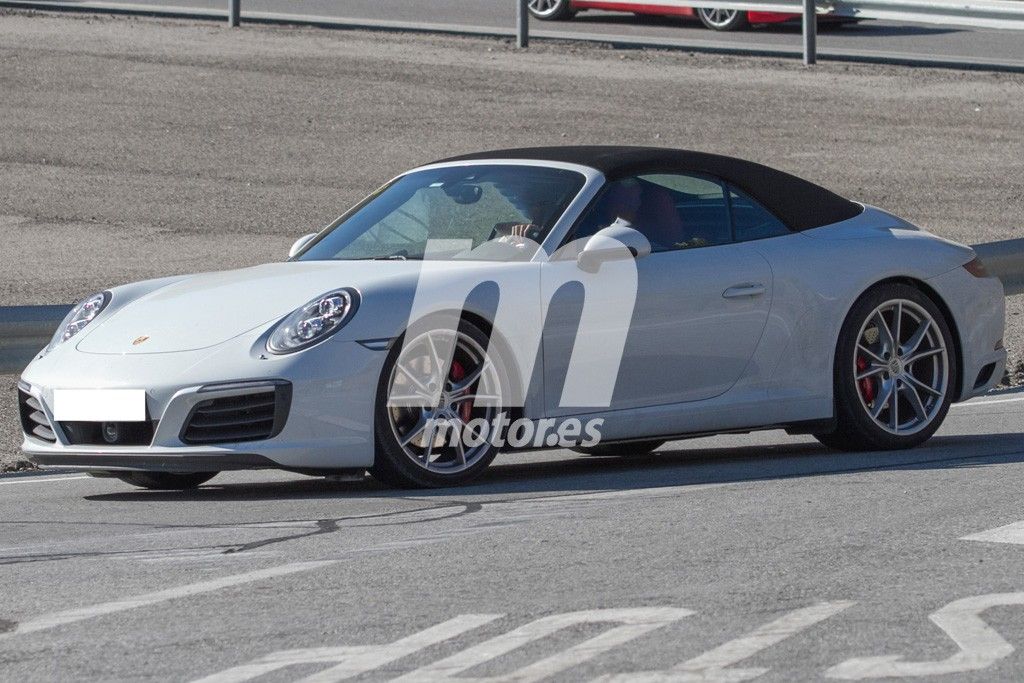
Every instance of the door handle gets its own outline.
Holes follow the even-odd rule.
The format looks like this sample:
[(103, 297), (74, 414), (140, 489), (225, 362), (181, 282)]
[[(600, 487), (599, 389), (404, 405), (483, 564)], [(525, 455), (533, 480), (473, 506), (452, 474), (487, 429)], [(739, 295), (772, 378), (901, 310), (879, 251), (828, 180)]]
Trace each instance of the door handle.
[(730, 287), (723, 292), (723, 298), (732, 298), (751, 297), (763, 295), (766, 291), (765, 285), (761, 283), (747, 283), (745, 284), (737, 285)]

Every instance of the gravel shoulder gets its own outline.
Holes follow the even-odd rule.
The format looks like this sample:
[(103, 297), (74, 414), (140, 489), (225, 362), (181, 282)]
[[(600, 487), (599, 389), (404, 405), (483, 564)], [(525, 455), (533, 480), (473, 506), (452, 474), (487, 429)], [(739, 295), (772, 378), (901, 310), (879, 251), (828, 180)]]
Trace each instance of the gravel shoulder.
[[(122, 17), (66, 16), (0, 11), (0, 188), (0, 238), (5, 246), (0, 275), (0, 305), (60, 303), (118, 283), (168, 274), (238, 267), (282, 258), (293, 238), (327, 223), (372, 188), (411, 165), (464, 151), (530, 144), (621, 143), (692, 148), (746, 157), (807, 177), (852, 198), (889, 209), (941, 235), (971, 244), (1024, 235), (1024, 75), (824, 63), (808, 70), (793, 62), (544, 43), (522, 53), (503, 41), (293, 28), (247, 27), (232, 30), (213, 24)], [(1009, 300), (1007, 341), (1018, 373), (1024, 339), (1024, 296)], [(13, 377), (2, 377), (6, 395), (0, 413), (4, 435), (14, 431)], [(0, 446), (0, 468), (13, 464), (16, 444), (5, 436)]]

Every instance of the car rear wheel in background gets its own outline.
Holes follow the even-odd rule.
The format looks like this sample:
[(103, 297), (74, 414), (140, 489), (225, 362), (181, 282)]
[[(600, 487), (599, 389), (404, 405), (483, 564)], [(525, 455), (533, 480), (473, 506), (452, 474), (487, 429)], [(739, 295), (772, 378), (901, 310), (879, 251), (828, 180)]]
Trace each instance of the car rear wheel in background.
[(571, 4), (571, 0), (529, 0), (528, 7), (531, 15), (539, 19), (546, 20), (563, 20), (572, 18), (576, 13)]
[(710, 29), (718, 31), (734, 31), (743, 29), (749, 27), (749, 22), (745, 11), (716, 8), (697, 8), (698, 17), (703, 25)]
[(814, 435), (826, 446), (842, 450), (894, 450), (917, 446), (932, 436), (947, 414), (957, 383), (958, 361), (951, 331), (945, 316), (932, 299), (920, 290), (908, 284), (884, 284), (869, 290), (855, 303), (840, 332), (834, 368), (834, 385), (836, 430), (830, 433)]
[(624, 457), (644, 455), (654, 451), (666, 442), (659, 440), (653, 440), (651, 441), (640, 441), (619, 443), (601, 444), (593, 446), (572, 448), (573, 451), (590, 456), (615, 456)]
[(129, 484), (142, 488), (156, 490), (187, 490), (196, 488), (216, 476), (218, 472), (184, 473), (146, 472), (114, 472), (113, 476)]
[[(488, 337), (476, 326), (463, 319), (455, 330), (442, 328), (420, 333), (406, 344), (404, 335), (392, 348), (384, 367), (376, 401), (375, 428), (377, 445), (374, 465), (369, 469), (372, 476), (387, 484), (407, 488), (452, 486), (465, 483), (480, 475), (497, 454), (496, 440), (491, 437), (491, 425), (501, 416), (509, 394), (508, 371), (498, 353), (488, 351)], [(434, 429), (437, 424), (451, 425), (446, 429)]]

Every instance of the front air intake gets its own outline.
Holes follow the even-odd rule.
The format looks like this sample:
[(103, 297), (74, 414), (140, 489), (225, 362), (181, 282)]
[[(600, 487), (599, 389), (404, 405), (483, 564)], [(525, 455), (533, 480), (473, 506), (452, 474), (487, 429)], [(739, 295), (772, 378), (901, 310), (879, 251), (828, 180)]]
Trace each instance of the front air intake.
[(19, 410), (22, 428), (25, 433), (34, 438), (50, 443), (56, 443), (56, 436), (50, 423), (37, 399), (19, 387), (18, 391), (19, 397)]
[[(283, 428), (288, 415), (291, 397), (291, 385), (286, 382), (278, 382), (249, 393), (207, 399), (195, 405), (190, 413), (180, 436), (182, 442), (191, 445), (202, 445), (262, 440), (276, 436)], [(211, 387), (210, 390), (221, 390), (225, 387)]]

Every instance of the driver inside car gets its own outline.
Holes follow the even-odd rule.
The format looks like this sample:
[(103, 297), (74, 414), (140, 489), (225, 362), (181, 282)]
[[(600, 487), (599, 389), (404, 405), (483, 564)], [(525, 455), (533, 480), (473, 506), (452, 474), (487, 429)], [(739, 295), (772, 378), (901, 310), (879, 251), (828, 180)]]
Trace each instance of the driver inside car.
[(496, 223), (492, 231), (489, 239), (523, 249), (532, 244), (535, 248), (543, 239), (546, 232), (550, 227), (553, 200), (535, 188), (533, 192), (522, 192), (520, 188), (515, 188), (497, 185), (498, 190), (516, 209), (526, 220), (526, 222), (510, 222)]

